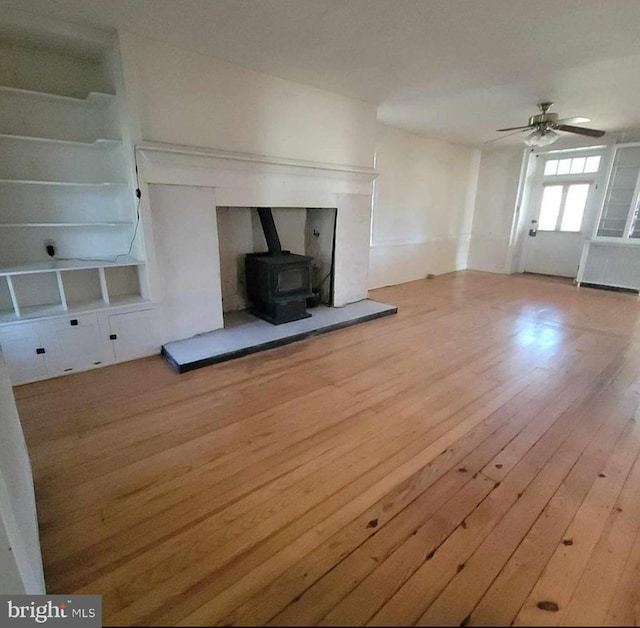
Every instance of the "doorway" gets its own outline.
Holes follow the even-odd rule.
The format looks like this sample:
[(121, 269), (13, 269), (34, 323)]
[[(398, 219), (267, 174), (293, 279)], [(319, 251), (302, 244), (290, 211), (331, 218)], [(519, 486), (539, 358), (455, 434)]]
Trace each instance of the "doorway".
[(584, 242), (591, 235), (598, 195), (599, 181), (603, 165), (602, 147), (600, 151), (590, 150), (552, 151), (535, 155), (536, 163), (529, 196), (523, 262), (523, 272), (575, 278), (577, 274)]

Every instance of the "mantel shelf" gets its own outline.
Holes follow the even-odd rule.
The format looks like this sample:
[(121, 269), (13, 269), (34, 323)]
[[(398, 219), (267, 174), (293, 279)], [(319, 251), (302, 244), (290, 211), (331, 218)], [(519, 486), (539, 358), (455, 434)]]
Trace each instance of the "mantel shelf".
[(121, 140), (117, 139), (103, 138), (98, 138), (92, 141), (86, 142), (74, 140), (70, 140), (33, 136), (29, 136), (0, 133), (0, 139), (6, 139), (18, 141), (33, 142), (56, 144), (67, 146), (89, 147), (100, 148), (107, 148), (116, 146), (122, 144)]
[(4, 94), (38, 100), (54, 101), (79, 106), (102, 108), (107, 106), (115, 100), (116, 95), (99, 92), (90, 92), (85, 99), (81, 98), (66, 96), (44, 92), (0, 85), (0, 94)]

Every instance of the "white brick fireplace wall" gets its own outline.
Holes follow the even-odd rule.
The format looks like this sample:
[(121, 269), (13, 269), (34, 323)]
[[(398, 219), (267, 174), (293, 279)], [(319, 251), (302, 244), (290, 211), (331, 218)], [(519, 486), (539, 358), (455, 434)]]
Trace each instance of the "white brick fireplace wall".
[(220, 266), (216, 220), (216, 206), (237, 207), (295, 207), (336, 208), (334, 303), (337, 308), (366, 298), (369, 261), (372, 183), (375, 176), (373, 169), (237, 153), (158, 143), (146, 143), (135, 147), (142, 192), (141, 214), (148, 256), (151, 297), (160, 302), (164, 324), (163, 343), (188, 337), (223, 327)]

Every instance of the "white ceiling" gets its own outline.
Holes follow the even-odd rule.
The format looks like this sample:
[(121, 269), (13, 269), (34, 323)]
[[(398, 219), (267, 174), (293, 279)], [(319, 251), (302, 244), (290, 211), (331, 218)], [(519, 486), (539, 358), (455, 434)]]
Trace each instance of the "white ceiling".
[[(496, 128), (523, 125), (541, 100), (552, 100), (560, 117), (581, 115), (592, 119), (587, 126), (612, 131), (640, 128), (640, 0), (0, 0), (0, 6), (92, 26), (126, 29), (134, 33), (264, 72), (378, 104), (379, 121), (434, 137), (475, 145), (497, 137)], [(500, 142), (520, 141), (518, 136)]]

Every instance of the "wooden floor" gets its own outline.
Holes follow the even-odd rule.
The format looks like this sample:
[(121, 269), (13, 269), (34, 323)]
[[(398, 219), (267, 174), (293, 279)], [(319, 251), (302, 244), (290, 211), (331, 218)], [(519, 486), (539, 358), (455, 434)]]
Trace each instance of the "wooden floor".
[(102, 593), (105, 625), (636, 625), (640, 624), (640, 300), (632, 295), (575, 287), (568, 282), (533, 276), (502, 276), (466, 271), (371, 292), (371, 297), (398, 305), (400, 314), (178, 376), (157, 357), (16, 388), (34, 468), (47, 584), (50, 593)]

